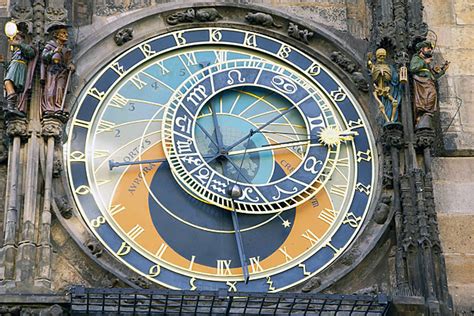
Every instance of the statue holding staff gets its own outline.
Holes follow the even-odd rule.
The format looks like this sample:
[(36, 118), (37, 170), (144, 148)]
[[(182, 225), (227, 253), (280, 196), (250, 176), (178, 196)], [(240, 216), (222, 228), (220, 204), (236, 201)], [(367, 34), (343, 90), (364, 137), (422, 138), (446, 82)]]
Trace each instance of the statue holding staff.
[(43, 116), (64, 116), (64, 102), (71, 74), (76, 69), (72, 61), (72, 51), (66, 45), (69, 37), (68, 32), (68, 26), (63, 24), (51, 26), (48, 30), (52, 35), (53, 39), (47, 42), (42, 52), (41, 76), (41, 80), (44, 85), (41, 107)]

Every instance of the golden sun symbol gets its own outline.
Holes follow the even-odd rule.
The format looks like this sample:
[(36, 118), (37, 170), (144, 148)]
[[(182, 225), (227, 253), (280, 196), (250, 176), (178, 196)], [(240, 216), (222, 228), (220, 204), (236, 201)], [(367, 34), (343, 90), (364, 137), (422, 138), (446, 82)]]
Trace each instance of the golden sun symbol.
[(331, 126), (329, 126), (320, 130), (318, 134), (319, 138), (319, 142), (324, 145), (326, 145), (330, 147), (337, 146), (343, 141), (350, 140), (352, 139), (353, 135), (348, 135), (342, 131), (337, 127)]

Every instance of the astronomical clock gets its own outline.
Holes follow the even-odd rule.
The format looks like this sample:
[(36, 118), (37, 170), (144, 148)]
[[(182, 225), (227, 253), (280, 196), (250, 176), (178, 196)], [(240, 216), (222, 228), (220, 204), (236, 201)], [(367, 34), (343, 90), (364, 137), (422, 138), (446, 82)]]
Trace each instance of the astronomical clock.
[(291, 288), (319, 275), (347, 252), (366, 223), (378, 184), (377, 150), (369, 123), (359, 101), (327, 60), (294, 40), (271, 36), (254, 28), (225, 26), (218, 24), (190, 25), (151, 35), (127, 46), (95, 72), (77, 100), (67, 128), (68, 139), (64, 151), (68, 187), (78, 213), (90, 232), (107, 250), (118, 264), (152, 282), (170, 289), (275, 292)]

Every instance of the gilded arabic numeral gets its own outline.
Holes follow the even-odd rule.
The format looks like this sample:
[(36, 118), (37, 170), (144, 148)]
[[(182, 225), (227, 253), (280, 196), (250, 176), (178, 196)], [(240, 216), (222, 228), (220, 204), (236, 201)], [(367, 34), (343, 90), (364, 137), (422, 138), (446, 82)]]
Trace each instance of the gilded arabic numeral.
[(306, 70), (310, 76), (316, 76), (320, 74), (321, 70), (320, 64), (314, 63)]
[(70, 154), (70, 161), (73, 162), (85, 162), (85, 154), (79, 151), (75, 151), (71, 153)]
[(338, 87), (338, 90), (331, 91), (330, 94), (333, 100), (337, 102), (341, 102), (345, 100), (347, 96), (347, 95), (343, 89), (341, 88), (343, 87)]
[(148, 58), (156, 54), (156, 51), (152, 50), (151, 46), (149, 44), (145, 43), (146, 44), (139, 45), (140, 49), (146, 58)]
[(339, 249), (333, 245), (332, 244), (330, 239), (327, 243), (326, 241), (325, 247), (329, 247), (333, 252), (334, 250), (334, 255), (339, 255), (341, 253), (341, 249)]
[(76, 126), (81, 127), (88, 129), (90, 128), (91, 124), (91, 122), (77, 119), (72, 123)]
[(229, 286), (228, 291), (229, 292), (237, 292), (237, 288), (236, 287), (237, 281), (231, 282), (232, 281), (227, 281), (226, 284), (227, 285)]
[(263, 268), (260, 263), (260, 256), (256, 256), (258, 257), (250, 257), (249, 259), (251, 266), (253, 274), (254, 273), (263, 271)]
[(157, 277), (161, 272), (161, 267), (157, 264), (152, 266), (149, 269), (148, 276), (151, 277)]
[(348, 122), (348, 125), (350, 129), (361, 128), (359, 127), (364, 127), (364, 125), (362, 119), (358, 119), (357, 121), (352, 121), (352, 120)]
[(356, 216), (353, 212), (349, 212), (351, 213), (348, 213), (342, 223), (343, 224), (348, 224), (353, 228), (358, 228), (362, 220), (362, 217), (360, 216)]
[(288, 58), (292, 50), (289, 46), (283, 45), (282, 45), (279, 50), (277, 54), (280, 57), (284, 59)]
[(222, 33), (219, 30), (215, 29), (210, 29), (210, 41), (213, 42), (217, 42), (221, 41), (222, 37)]
[(267, 276), (266, 279), (267, 281), (265, 282), (269, 285), (268, 288), (269, 291), (275, 291), (276, 289), (273, 285), (274, 282), (272, 281), (270, 276)]
[(256, 34), (246, 33), (243, 45), (254, 47), (257, 47)]
[(173, 34), (174, 37), (177, 45), (180, 46), (185, 45), (187, 41), (186, 40), (183, 35), (184, 32), (180, 31), (182, 32), (177, 32)]
[(128, 254), (131, 250), (131, 248), (126, 242), (122, 242), (122, 243), (119, 249), (116, 253), (119, 256), (124, 256)]
[(111, 64), (111, 69), (115, 71), (118, 75), (122, 76), (125, 72), (124, 67), (117, 62), (115, 62)]
[(337, 218), (339, 214), (339, 211), (326, 208), (322, 210), (318, 217), (320, 219), (330, 225), (332, 225), (335, 221)]
[(86, 185), (82, 185), (78, 187), (75, 190), (76, 193), (80, 195), (85, 195), (90, 193), (91, 191), (90, 192), (90, 187), (89, 187)]
[(217, 266), (216, 271), (217, 269), (217, 275), (232, 275), (230, 267), (231, 261), (232, 260), (217, 260)]
[(356, 155), (357, 155), (357, 162), (366, 161), (368, 162), (371, 161), (372, 158), (370, 149), (364, 152), (362, 151), (358, 151)]
[(91, 222), (90, 222), (92, 227), (97, 228), (101, 226), (102, 224), (106, 223), (106, 221), (105, 217), (101, 215), (102, 216), (99, 216), (95, 219), (91, 220)]
[(105, 95), (105, 92), (101, 91), (94, 87), (95, 88), (91, 88), (88, 92), (88, 94), (92, 96), (101, 101), (102, 101)]
[(300, 263), (299, 265), (298, 263), (298, 267), (302, 268), (303, 272), (304, 275), (307, 276), (311, 275), (311, 273), (306, 270), (306, 265), (304, 263)]
[(192, 277), (189, 282), (191, 292), (192, 291), (194, 291), (198, 288), (195, 285), (196, 278), (194, 277)]
[(367, 194), (365, 195), (370, 195), (371, 191), (371, 185), (367, 185), (367, 186), (359, 182), (359, 183), (356, 184), (356, 189), (361, 192)]

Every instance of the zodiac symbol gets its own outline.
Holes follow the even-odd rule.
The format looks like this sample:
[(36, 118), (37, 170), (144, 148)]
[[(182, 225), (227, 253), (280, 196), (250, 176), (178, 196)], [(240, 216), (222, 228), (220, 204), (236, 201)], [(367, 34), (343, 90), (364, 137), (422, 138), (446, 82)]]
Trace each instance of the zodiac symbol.
[(234, 78), (232, 78), (232, 74), (236, 74), (235, 79), (236, 79), (238, 83), (244, 83), (245, 81), (246, 80), (241, 78), (242, 75), (240, 71), (236, 70), (232, 70), (228, 72), (228, 76), (229, 80), (227, 80), (227, 84), (232, 85), (230, 84), (234, 84)]

